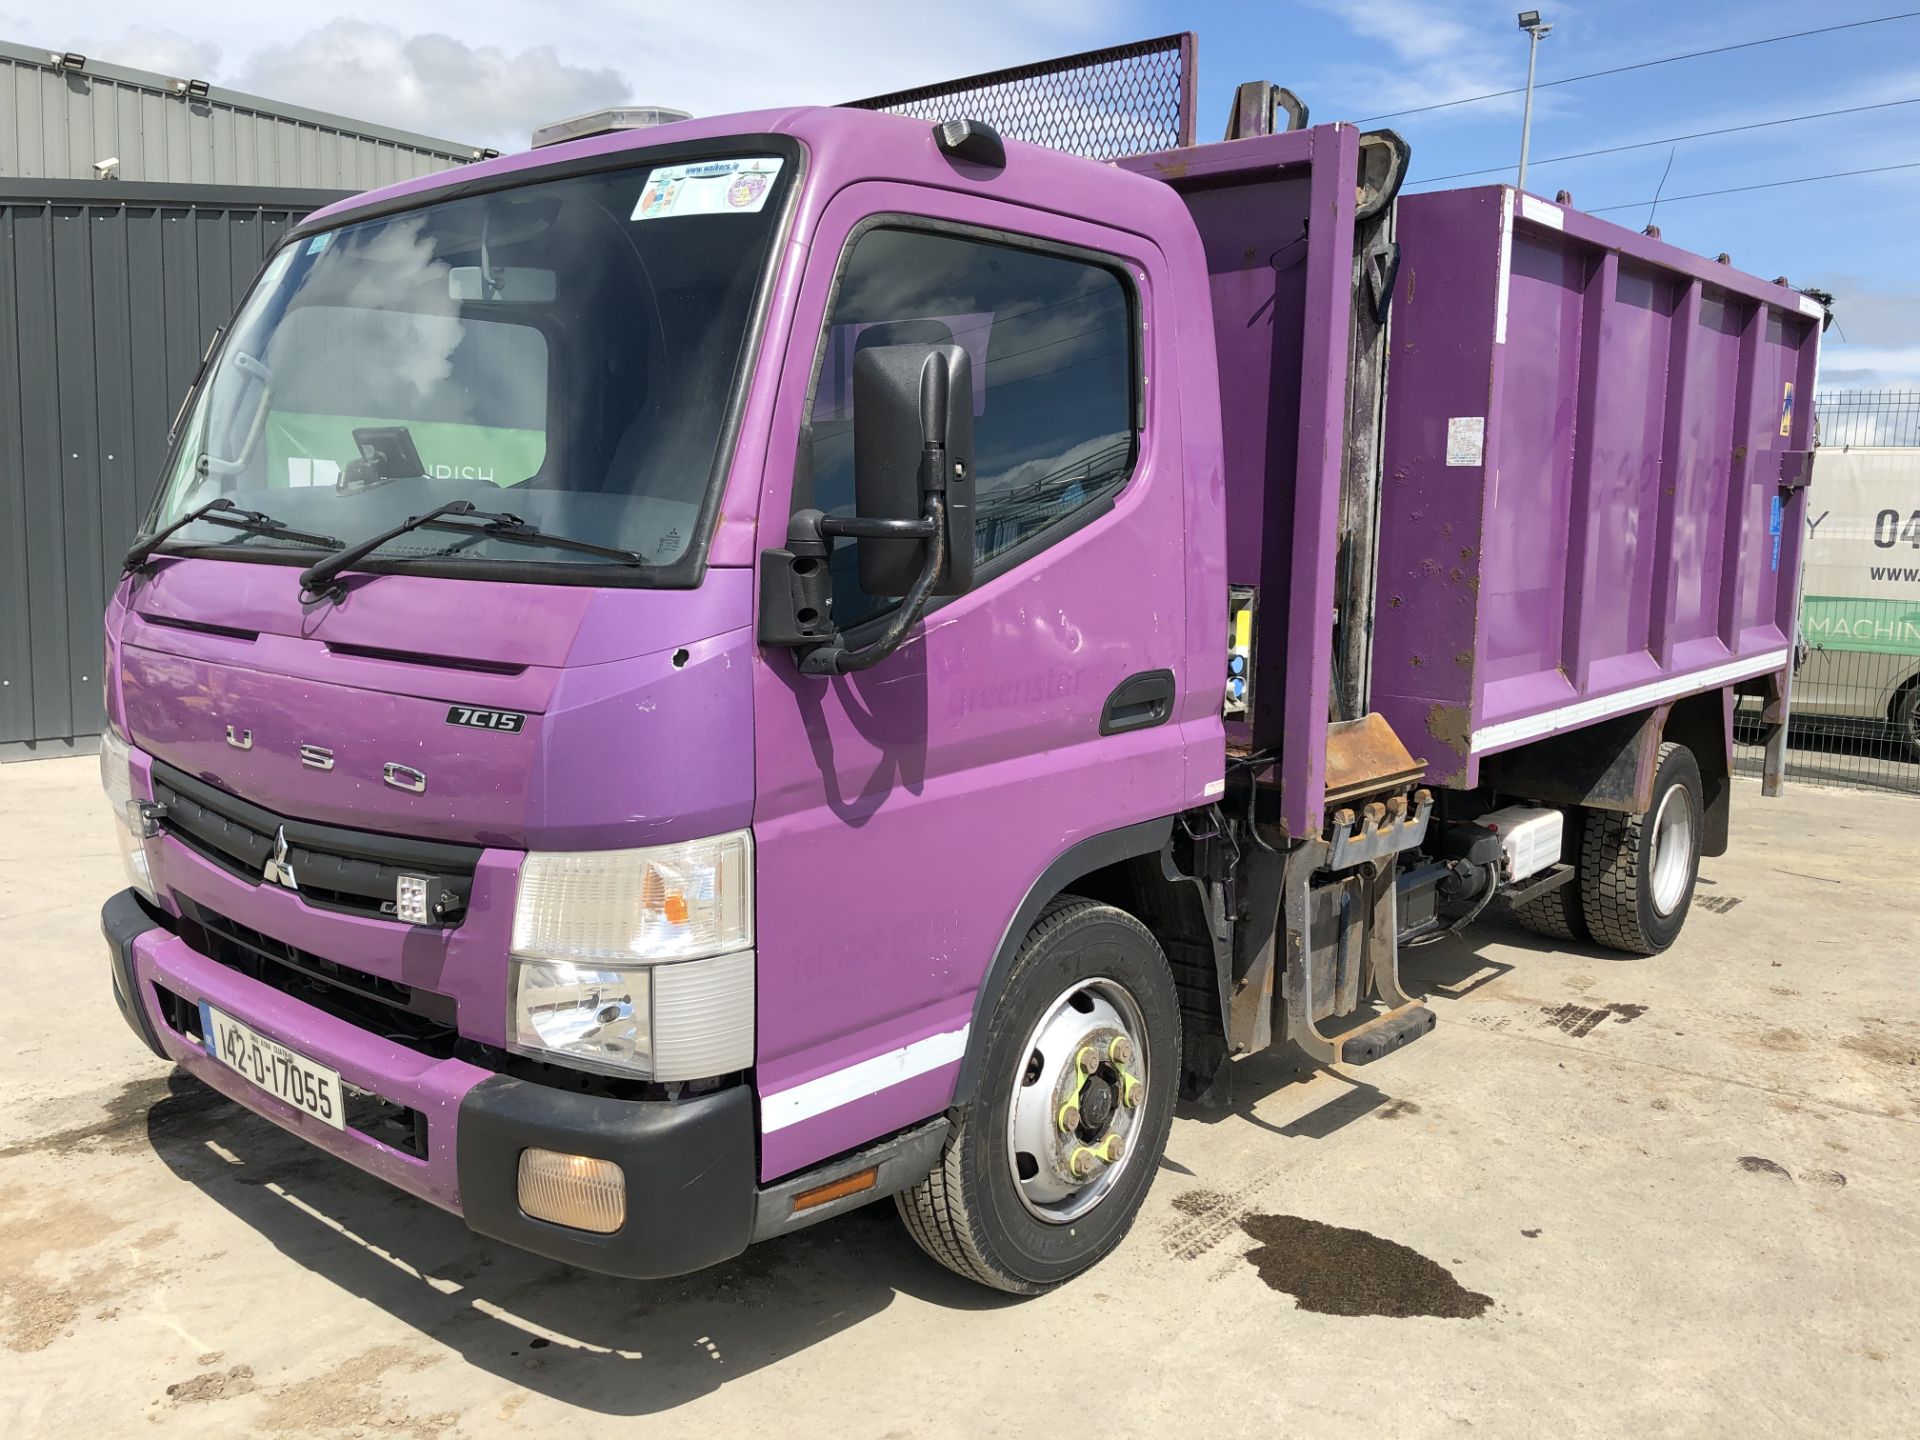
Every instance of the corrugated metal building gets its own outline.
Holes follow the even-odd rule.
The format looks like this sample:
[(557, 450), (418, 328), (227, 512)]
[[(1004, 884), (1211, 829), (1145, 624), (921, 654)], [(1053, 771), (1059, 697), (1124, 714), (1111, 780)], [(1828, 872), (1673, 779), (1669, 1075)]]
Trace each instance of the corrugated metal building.
[[(181, 80), (94, 62), (56, 65), (47, 52), (0, 42), (0, 761), (92, 750), (101, 725), (101, 612), (159, 479), (169, 424), (215, 328), (223, 324), (282, 233), (307, 213), (345, 194), (466, 162), (481, 152), (464, 146), (209, 88), (202, 96)], [(118, 180), (95, 179), (95, 163), (117, 157)]]
[(467, 163), (484, 153), (476, 147), (365, 123), (205, 85), (193, 77), (172, 77), (0, 40), (0, 177), (91, 180), (97, 163), (117, 157), (119, 179), (139, 181), (360, 191)]

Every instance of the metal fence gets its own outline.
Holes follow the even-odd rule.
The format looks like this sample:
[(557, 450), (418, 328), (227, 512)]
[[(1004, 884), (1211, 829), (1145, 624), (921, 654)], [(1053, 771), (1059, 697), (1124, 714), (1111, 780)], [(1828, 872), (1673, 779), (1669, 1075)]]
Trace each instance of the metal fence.
[(0, 179), (0, 761), (86, 748), (102, 725), (102, 610), (162, 467), (167, 430), (208, 342), (290, 224), (339, 195), (332, 192)]
[(1819, 393), (1815, 404), (1818, 444), (1827, 447), (1899, 447), (1920, 446), (1920, 388), (1878, 390), (1839, 390)]
[[(1821, 442), (1810, 497), (1799, 618), (1799, 647), (1791, 697), (1788, 775), (1796, 783), (1864, 787), (1920, 795), (1920, 390), (1824, 392), (1815, 399)], [(1758, 703), (1743, 700), (1735, 762), (1742, 773), (1759, 774)]]
[(1192, 144), (1195, 135), (1196, 37), (1190, 32), (1096, 50), (850, 102), (849, 106), (935, 121), (976, 118), (992, 125), (1007, 137), (1103, 161)]

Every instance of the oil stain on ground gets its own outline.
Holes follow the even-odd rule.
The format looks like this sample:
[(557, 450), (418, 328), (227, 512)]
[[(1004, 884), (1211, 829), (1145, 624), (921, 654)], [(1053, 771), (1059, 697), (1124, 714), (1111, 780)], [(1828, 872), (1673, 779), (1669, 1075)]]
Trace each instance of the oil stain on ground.
[(1, 1147), (0, 1160), (35, 1154), (61, 1158), (78, 1154), (101, 1153), (119, 1155), (145, 1149), (160, 1135), (181, 1129), (230, 1102), (210, 1087), (191, 1082), (176, 1086), (176, 1077), (166, 1075), (125, 1082), (117, 1094), (105, 1102), (101, 1119)]
[(1571, 1002), (1555, 1006), (1543, 1006), (1542, 1011), (1547, 1023), (1576, 1038), (1583, 1038), (1611, 1018), (1620, 1023), (1629, 1023), (1645, 1014), (1647, 1006), (1635, 1004), (1610, 1004), (1599, 1007), (1588, 1007)]
[(1327, 1315), (1476, 1319), (1492, 1305), (1491, 1297), (1465, 1289), (1444, 1267), (1404, 1245), (1358, 1230), (1289, 1215), (1248, 1215), (1241, 1221), (1243, 1231), (1258, 1243), (1246, 1257), (1269, 1288), (1292, 1295), (1300, 1309)]

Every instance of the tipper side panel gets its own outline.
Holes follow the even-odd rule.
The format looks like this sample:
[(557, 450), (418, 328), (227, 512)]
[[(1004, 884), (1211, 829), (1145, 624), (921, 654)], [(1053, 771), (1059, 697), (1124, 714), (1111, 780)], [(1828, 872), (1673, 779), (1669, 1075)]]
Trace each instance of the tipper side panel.
[(1807, 446), (1806, 394), (1819, 334), (1814, 304), (1792, 291), (1540, 199), (1492, 186), (1401, 200), (1402, 279), (1392, 323), (1373, 701), (1403, 735), (1424, 736), (1435, 781), (1476, 784), (1480, 757), (1603, 718), (1783, 668), (1789, 655), (1803, 490), (1782, 484), (1782, 452)]
[(1452, 782), (1464, 771), (1472, 726), (1482, 587), (1484, 425), (1495, 383), (1494, 300), (1501, 270), (1495, 198), (1484, 190), (1419, 196), (1426, 223), (1409, 226), (1410, 197), (1400, 200), (1401, 265), (1391, 316), (1378, 549), (1371, 702), (1415, 754), (1428, 759), (1430, 778)]

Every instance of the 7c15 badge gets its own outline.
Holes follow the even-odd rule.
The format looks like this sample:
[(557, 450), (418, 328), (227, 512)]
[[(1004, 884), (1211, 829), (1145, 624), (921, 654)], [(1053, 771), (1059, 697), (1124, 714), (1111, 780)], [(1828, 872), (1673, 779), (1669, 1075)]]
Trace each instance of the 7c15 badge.
[(452, 705), (447, 712), (446, 723), (452, 725), (516, 733), (523, 729), (527, 718), (524, 713), (497, 709)]

